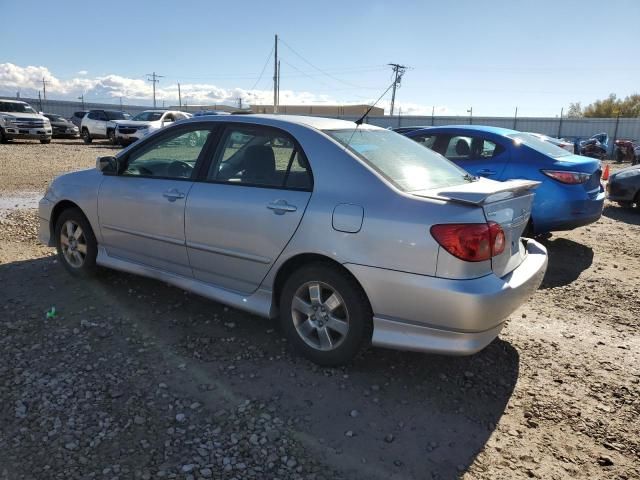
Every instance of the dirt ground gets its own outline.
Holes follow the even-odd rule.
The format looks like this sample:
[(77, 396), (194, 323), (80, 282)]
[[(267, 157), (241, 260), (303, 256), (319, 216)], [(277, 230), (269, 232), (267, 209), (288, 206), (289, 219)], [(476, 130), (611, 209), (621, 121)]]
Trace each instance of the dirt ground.
[(324, 370), (292, 354), (275, 324), (154, 281), (108, 270), (89, 282), (71, 278), (57, 263), (52, 250), (36, 244), (34, 192), (41, 192), (56, 173), (92, 166), (97, 155), (114, 153), (107, 145), (54, 140), (51, 145), (31, 143), (0, 145), (0, 302), (0, 479), (298, 478), (311, 479), (488, 479), (539, 478), (640, 479), (640, 302), (637, 293), (640, 276), (640, 213), (607, 204), (600, 222), (545, 240), (551, 260), (543, 285), (531, 300), (513, 314), (499, 339), (474, 357), (454, 358), (370, 348), (348, 367)]

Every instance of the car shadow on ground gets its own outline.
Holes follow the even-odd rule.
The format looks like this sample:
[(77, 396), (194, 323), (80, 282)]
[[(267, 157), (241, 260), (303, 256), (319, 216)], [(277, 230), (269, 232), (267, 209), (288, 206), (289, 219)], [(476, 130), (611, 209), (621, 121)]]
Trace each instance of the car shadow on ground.
[(617, 205), (606, 205), (603, 210), (603, 215), (613, 220), (624, 222), (628, 224), (635, 225), (640, 225), (640, 209), (629, 208), (625, 208)]
[[(182, 365), (148, 365), (148, 376), (180, 368), (180, 390), (196, 392), (203, 382), (218, 386), (201, 400), (206, 407), (211, 396), (222, 393), (239, 399), (248, 398), (277, 404), (277, 416), (287, 420), (295, 436), (307, 448), (307, 454), (344, 473), (345, 478), (387, 479), (424, 478), (455, 478), (466, 471), (491, 436), (505, 410), (518, 379), (519, 354), (509, 343), (498, 339), (481, 352), (469, 357), (449, 357), (371, 348), (360, 355), (351, 365), (339, 368), (321, 368), (293, 354), (280, 334), (275, 321), (259, 318), (152, 280), (113, 271), (103, 271), (97, 279), (84, 280), (72, 277), (51, 257), (0, 265), (0, 281), (4, 286), (4, 303), (13, 297), (28, 313), (30, 305), (42, 312), (54, 305), (69, 327), (74, 327), (95, 311), (102, 319), (119, 319), (117, 335), (103, 340), (102, 348), (123, 348), (114, 337), (143, 335), (146, 347), (169, 353)], [(122, 355), (140, 358), (139, 349), (121, 350)], [(573, 245), (561, 244), (561, 248), (574, 249)], [(59, 353), (51, 352), (53, 364)]]
[[(570, 284), (577, 279), (582, 272), (590, 267), (593, 261), (594, 254), (592, 248), (577, 242), (563, 238), (554, 238), (542, 240), (541, 241), (548, 251), (548, 265), (546, 273), (540, 288), (542, 289), (559, 287)], [(568, 257), (572, 261), (565, 261)]]

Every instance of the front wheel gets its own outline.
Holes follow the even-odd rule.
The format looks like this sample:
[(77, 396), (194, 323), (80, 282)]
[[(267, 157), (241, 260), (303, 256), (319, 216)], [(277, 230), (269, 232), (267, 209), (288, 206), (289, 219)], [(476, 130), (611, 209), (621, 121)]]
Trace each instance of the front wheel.
[(93, 231), (88, 221), (80, 209), (72, 208), (62, 212), (57, 220), (55, 227), (55, 236), (58, 259), (68, 272), (77, 276), (90, 276), (94, 274), (96, 270), (97, 244)]
[(110, 130), (107, 135), (108, 137), (109, 143), (114, 146), (117, 145), (117, 141), (115, 133), (115, 131), (111, 130)]
[(347, 363), (355, 357), (359, 350), (370, 342), (372, 331), (372, 312), (366, 295), (354, 279), (337, 268), (327, 264), (318, 263), (305, 266), (294, 272), (286, 281), (280, 297), (280, 319), (283, 331), (295, 349), (308, 359), (322, 366), (335, 366)]
[(84, 143), (88, 144), (92, 143), (92, 138), (87, 128), (84, 128), (82, 131), (82, 138), (84, 142)]
[(50, 144), (51, 142), (51, 138), (46, 138), (48, 139), (41, 139), (40, 142), (42, 144)]

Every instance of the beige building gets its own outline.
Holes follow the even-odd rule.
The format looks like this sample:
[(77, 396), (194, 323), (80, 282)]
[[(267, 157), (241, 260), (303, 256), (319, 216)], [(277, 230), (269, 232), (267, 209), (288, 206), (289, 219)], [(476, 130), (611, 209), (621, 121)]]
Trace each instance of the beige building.
[[(279, 105), (278, 109), (278, 113), (283, 114), (327, 116), (331, 117), (342, 116), (359, 116), (365, 113), (369, 107), (368, 105)], [(202, 110), (213, 110), (229, 112), (236, 112), (240, 111), (248, 113), (273, 113), (273, 105), (252, 105), (247, 109), (239, 109), (235, 107), (223, 104), (215, 104), (213, 105), (183, 105), (182, 111), (194, 112)], [(379, 107), (373, 107), (368, 115), (375, 116), (380, 116), (384, 115), (384, 109)], [(172, 106), (168, 109), (181, 109), (177, 106)]]

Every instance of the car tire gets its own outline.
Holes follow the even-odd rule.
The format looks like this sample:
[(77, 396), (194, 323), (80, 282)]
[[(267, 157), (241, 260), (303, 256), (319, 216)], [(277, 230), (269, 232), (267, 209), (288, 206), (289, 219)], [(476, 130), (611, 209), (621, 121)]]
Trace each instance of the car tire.
[(47, 138), (49, 139), (41, 139), (40, 142), (42, 144), (50, 144), (51, 142), (51, 138)]
[(84, 142), (84, 143), (88, 144), (92, 143), (92, 138), (87, 128), (83, 128), (82, 131), (82, 138)]
[(97, 242), (93, 231), (90, 224), (81, 210), (77, 208), (71, 208), (63, 211), (57, 219), (54, 231), (58, 260), (68, 272), (75, 276), (82, 277), (86, 277), (93, 276), (96, 272)]
[(283, 332), (295, 350), (308, 359), (321, 366), (336, 366), (345, 364), (351, 361), (361, 349), (370, 343), (372, 332), (372, 310), (366, 295), (354, 278), (332, 265), (323, 263), (312, 263), (294, 271), (285, 282), (280, 297), (280, 321)]
[(114, 130), (110, 130), (109, 132), (108, 130), (107, 136), (110, 144), (114, 146), (117, 145), (117, 141)]
[(1, 144), (5, 144), (8, 143), (8, 139), (5, 134), (3, 129), (1, 127), (0, 130), (0, 142)]

